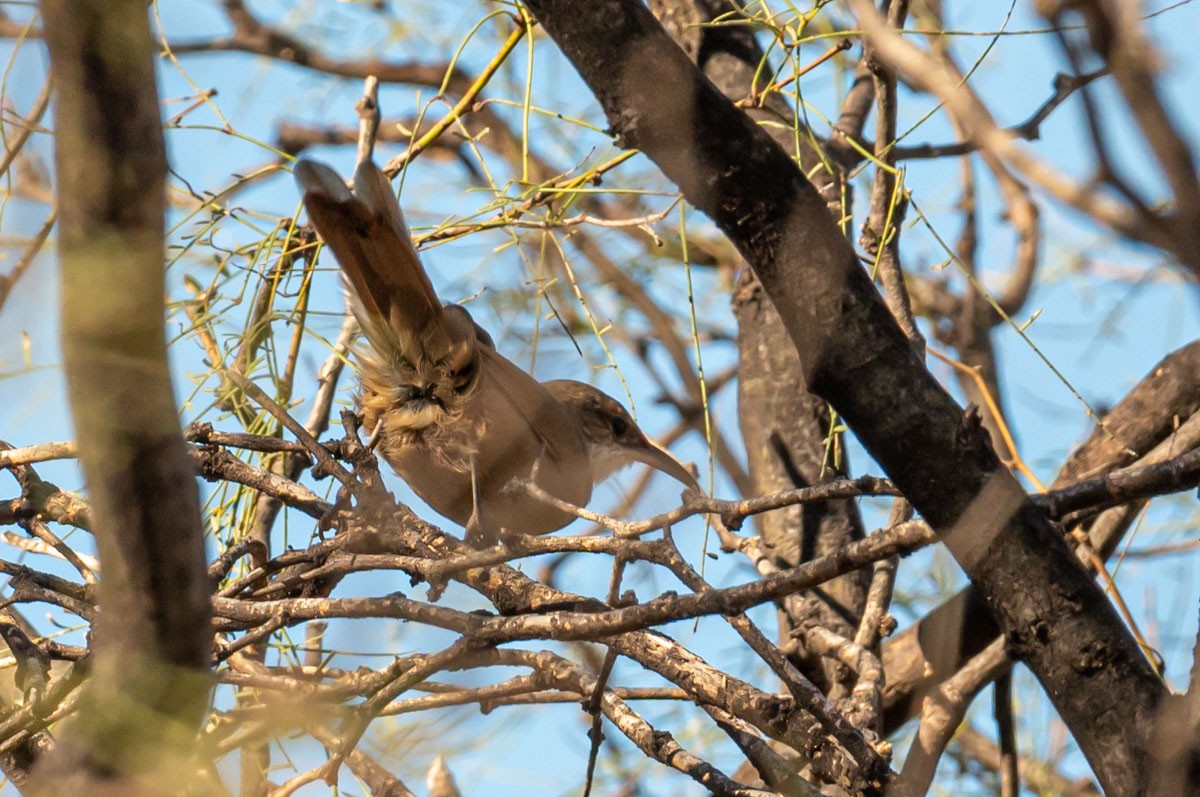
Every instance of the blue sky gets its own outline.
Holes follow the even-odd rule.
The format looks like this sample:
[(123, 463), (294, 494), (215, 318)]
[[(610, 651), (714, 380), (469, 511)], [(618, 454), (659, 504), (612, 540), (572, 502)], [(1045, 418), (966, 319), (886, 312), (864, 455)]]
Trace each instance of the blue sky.
[[(1027, 335), (1079, 393), (1093, 405), (1112, 405), (1166, 353), (1198, 336), (1197, 294), (1157, 251), (1112, 240), (1073, 212), (1041, 200), (1045, 241), (1039, 283), (1020, 321), (1040, 312)], [(162, 98), (188, 97), (199, 87), (219, 89), (212, 107), (196, 109), (167, 138), (173, 170), (192, 187), (214, 189), (272, 160), (265, 148), (280, 121), (352, 124), (360, 84), (238, 54), (190, 55), (160, 68)], [(588, 743), (577, 706), (453, 713), (431, 726), (437, 735), (419, 740), (430, 719), (380, 722), (377, 729), (393, 731), (401, 773), (415, 786), (435, 749), (455, 749), (450, 766), (481, 793), (554, 795), (572, 791), (580, 781)], [(55, 261), (49, 247), (0, 314), (0, 438), (17, 445), (71, 437), (56, 343)], [(354, 3), (252, 4), (252, 11), (339, 55), (373, 55), (392, 60), (443, 61), (483, 13), (481, 4), (431, 8), (396, 1), (382, 17)], [(1007, 36), (954, 36), (953, 49), (964, 66), (983, 58), (971, 80), (1002, 125), (1023, 121), (1050, 93), (1053, 73), (1065, 67), (1051, 39), (1023, 3), (1005, 24), (1006, 7), (965, 3), (950, 9), (952, 30), (1008, 32)], [(1045, 482), (1090, 428), (1083, 406), (1011, 328), (996, 330), (1007, 408), (1024, 457)], [(1200, 590), (1194, 555), (1123, 564), (1118, 580), (1135, 613), (1158, 635), (1174, 684), (1187, 676)], [(474, 296), (485, 284), (493, 296), (526, 283), (535, 253), (493, 233), (430, 249), (423, 256), (444, 299)], [(1194, 145), (1200, 120), (1192, 98), (1200, 96), (1199, 11), (1189, 2), (1147, 21), (1164, 69), (1161, 83), (1182, 130)], [(462, 168), (426, 156), (413, 163), (401, 197), (416, 232), (471, 214), (493, 199)], [(215, 242), (231, 248), (259, 238), (275, 217), (293, 215), (299, 201), (289, 176), (281, 174), (234, 196), (235, 214), (216, 226)], [(431, 645), (437, 634), (388, 622), (338, 625), (328, 644), (346, 652), (338, 666), (381, 665), (391, 655)], [(534, 94), (540, 106), (605, 127), (595, 101), (542, 35), (536, 48)], [(538, 376), (592, 378), (615, 396), (624, 392), (594, 340), (580, 339), (583, 357), (549, 324), (537, 352)], [(500, 340), (500, 349), (524, 366), (532, 360), (528, 341), (536, 319), (529, 290), (482, 302), (471, 307)], [(954, 239), (958, 163), (909, 163), (906, 182), (943, 237)], [(1054, 113), (1034, 147), (1040, 156), (1079, 178), (1092, 164), (1077, 101)], [(533, 146), (564, 168), (617, 153), (602, 133), (534, 118)], [(1137, 185), (1152, 194), (1162, 188), (1111, 84), (1096, 84), (1097, 102), (1111, 122), (1117, 161)], [(1013, 258), (1013, 243), (989, 176), (978, 166), (984, 282), (995, 288)], [(666, 631), (719, 666), (754, 677), (753, 660), (719, 620), (673, 625)], [(962, 578), (944, 551), (930, 550), (904, 562), (899, 590), (918, 609)], [(219, 3), (163, 3), (158, 9), (169, 40), (182, 41), (224, 32)], [(1195, 499), (1176, 497), (1146, 515), (1133, 546), (1195, 535)], [(672, 411), (654, 405), (654, 384), (629, 352), (614, 348), (644, 427), (657, 433), (671, 426)], [(45, 58), (33, 44), (15, 51), (4, 91), (16, 108), (27, 109), (44, 80)], [(694, 273), (699, 313), (714, 327), (734, 331), (724, 287), (712, 274)], [(1024, 742), (1044, 753), (1053, 738), (1051, 713), (1024, 677)], [(328, 270), (318, 278), (310, 327), (320, 335), (335, 336), (341, 303), (336, 280)], [(11, 197), (3, 202), (0, 230), (4, 240), (36, 229), (48, 208), (29, 198)], [(685, 306), (685, 271), (659, 264), (643, 271), (651, 292), (675, 309)], [(804, 99), (827, 117), (835, 114), (840, 82), (829, 67), (803, 78)], [(905, 266), (922, 274), (945, 259), (928, 233), (914, 226), (905, 230)], [(653, 706), (647, 716), (693, 743), (716, 740), (715, 734), (672, 706)], [(180, 398), (195, 394), (195, 377), (206, 372), (195, 344), (183, 339), (172, 348)], [(608, 569), (577, 557), (564, 570), (561, 583), (574, 590), (602, 594)], [(486, 93), (520, 102), (528, 53), (523, 43)], [(509, 31), (508, 24), (488, 23), (462, 53), (463, 68), (478, 70)], [(669, 186), (639, 156), (605, 184), (666, 191)], [(191, 256), (172, 266), (168, 279), (172, 299), (184, 299), (183, 275), (212, 280), (213, 263)], [(375, 575), (347, 579), (338, 594), (379, 594), (408, 586), (404, 577)], [(600, 319), (624, 318), (612, 294), (585, 275), (585, 296)], [(385, 87), (380, 98), (386, 116), (413, 113), (419, 95), (406, 87)], [(937, 113), (904, 140), (909, 144), (952, 140), (945, 118)], [(725, 557), (707, 569), (712, 583), (729, 584), (749, 578), (745, 567)], [(900, 130), (917, 123), (935, 104), (931, 98), (907, 96), (901, 105)], [(682, 778), (652, 767), (647, 791), (668, 794), (692, 788)], [(680, 586), (648, 571), (628, 579), (643, 598)], [(704, 368), (711, 375), (732, 363), (733, 346), (717, 343), (704, 347)], [(736, 440), (736, 409), (730, 389), (715, 404), (716, 421)], [(71, 464), (41, 466), (42, 477), (76, 489), (82, 480)], [(326, 351), (314, 339), (302, 356), (300, 396)], [(669, 505), (677, 492), (665, 479), (657, 481), (640, 514)], [(312, 153), (349, 173), (354, 156), (349, 147)], [(704, 442), (692, 434), (675, 449), (686, 460), (705, 462)], [(612, 251), (646, 266), (639, 251), (611, 232)], [(626, 481), (598, 489), (594, 506), (615, 504)], [(177, 237), (195, 230), (199, 218), (176, 206)], [(630, 685), (653, 682), (624, 662), (616, 679)], [(680, 531), (698, 562), (701, 527), (691, 524)], [(234, 257), (226, 290), (240, 284), (247, 261)], [(453, 589), (442, 601), (475, 607), (476, 597)], [(856, 472), (878, 472), (859, 449), (851, 451)], [(212, 399), (201, 391), (183, 413), (189, 420)], [(880, 503), (863, 502), (868, 525), (881, 523)], [(311, 527), (294, 517), (288, 530), (302, 544)], [(50, 140), (38, 135), (33, 150), (49, 163)], [(715, 762), (733, 769), (738, 756), (722, 749)], [(509, 175), (497, 158), (487, 156), (502, 185)], [(809, 61), (827, 46), (816, 41), (801, 51)], [(931, 370), (951, 386), (948, 368), (931, 361)], [(495, 676), (490, 672), (446, 679), (464, 683)], [(712, 226), (692, 211), (687, 222), (702, 231)], [(391, 481), (402, 501), (414, 499), (399, 481)], [(187, 102), (164, 105), (164, 117), (180, 112)], [(646, 204), (665, 208), (671, 198), (653, 195)], [(167, 329), (176, 336), (184, 323), (176, 313)], [(675, 213), (662, 224), (668, 232), (679, 222)], [(519, 111), (509, 108), (508, 117), (519, 128)], [(29, 336), (28, 363), (19, 333)], [(769, 610), (754, 616), (770, 627)], [(224, 119), (239, 135), (220, 131)]]

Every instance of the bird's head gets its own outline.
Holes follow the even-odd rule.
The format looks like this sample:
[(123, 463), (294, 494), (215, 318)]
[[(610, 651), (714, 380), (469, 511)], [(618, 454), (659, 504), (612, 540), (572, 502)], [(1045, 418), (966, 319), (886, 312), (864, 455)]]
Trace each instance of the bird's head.
[(557, 400), (574, 414), (588, 446), (594, 483), (599, 483), (620, 469), (638, 462), (648, 465), (674, 478), (689, 487), (697, 487), (697, 482), (691, 471), (666, 449), (647, 437), (619, 402), (591, 385), (571, 380), (556, 380), (543, 383)]

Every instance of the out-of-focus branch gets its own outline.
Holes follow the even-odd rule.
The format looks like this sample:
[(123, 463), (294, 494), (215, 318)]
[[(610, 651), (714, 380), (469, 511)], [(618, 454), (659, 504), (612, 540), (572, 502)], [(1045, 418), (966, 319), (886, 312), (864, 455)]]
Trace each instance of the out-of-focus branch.
[[(1030, 141), (1040, 140), (1041, 127), (1055, 110), (1076, 93), (1096, 80), (1109, 74), (1107, 67), (1078, 75), (1062, 73), (1056, 74), (1052, 83), (1052, 93), (1030, 116), (1026, 121), (1008, 128), (1008, 132), (1019, 138)], [(896, 160), (932, 159), (968, 155), (977, 151), (979, 147), (974, 141), (967, 140), (949, 144), (928, 144), (901, 146), (896, 147)], [(935, 50), (937, 46), (940, 35), (934, 43)]]
[(57, 210), (53, 210), (45, 220), (42, 225), (8, 272), (0, 275), (0, 311), (11, 295), (17, 283), (28, 270), (44, 246), (57, 221)]
[[(374, 75), (384, 83), (411, 83), (438, 87), (447, 76), (445, 65), (385, 62), (377, 60), (342, 60), (333, 58), (279, 28), (264, 23), (252, 14), (241, 0), (222, 0), (221, 6), (233, 28), (230, 34), (220, 37), (169, 42), (170, 51), (176, 55), (196, 53), (243, 52), (289, 62), (331, 75), (361, 79)], [(451, 84), (464, 76), (456, 73), (450, 76)]]
[[(1060, 794), (1064, 797), (1101, 797), (1101, 793), (1090, 779), (1082, 778), (1072, 781), (1055, 769), (1052, 763), (1039, 761), (1022, 755), (1017, 762), (1021, 780), (1036, 792), (1048, 792)], [(1002, 764), (1000, 749), (997, 745), (970, 727), (959, 728), (955, 735), (951, 746), (988, 769), (998, 772)]]
[(1045, 2), (1040, 10), (1056, 24), (1067, 18), (1064, 10), (1070, 9), (1083, 16), (1093, 50), (1104, 59), (1168, 185), (1174, 198), (1174, 206), (1169, 216), (1163, 218), (1177, 242), (1177, 255), (1182, 263), (1200, 273), (1200, 190), (1194, 154), (1168, 112), (1156, 80), (1159, 57), (1151, 42), (1144, 36), (1137, 5), (1130, 3), (1110, 3), (1088, 0), (1080, 3)]
[[(965, 367), (954, 372), (967, 400), (976, 406), (989, 408), (983, 419), (997, 450), (1002, 450), (1005, 437), (1004, 398), (1001, 394), (996, 353), (990, 337), (993, 328), (1021, 310), (1031, 290), (1037, 271), (1040, 236), (1039, 215), (1026, 187), (992, 154), (983, 152), (981, 159), (994, 176), (1005, 204), (1007, 221), (1015, 228), (1018, 241), (1016, 255), (1004, 288), (994, 299), (985, 292), (979, 280), (976, 260), (978, 211), (974, 176), (970, 157), (963, 159), (963, 193), (960, 202), (964, 220), (956, 251), (949, 253), (967, 278), (967, 285), (962, 296), (952, 294), (947, 283), (924, 278), (912, 280), (913, 296), (933, 322), (934, 335), (957, 350)], [(975, 94), (951, 54), (948, 36), (931, 35), (931, 56), (960, 78), (960, 90)], [(942, 31), (943, 23), (937, 4), (928, 4), (922, 17), (923, 24), (933, 31)], [(1064, 90), (1056, 83), (1056, 94), (1028, 123), (1036, 133), (1039, 115), (1052, 111), (1052, 103)], [(957, 134), (963, 135), (963, 123), (951, 113), (949, 120)], [(1087, 85), (1080, 80), (1072, 85)]]
[(47, 80), (25, 119), (18, 125), (16, 134), (6, 141), (4, 154), (0, 158), (0, 176), (5, 175), (30, 137), (37, 128), (49, 104), (51, 86), (51, 82)]
[(55, 92), (55, 159), (61, 226), (63, 350), (72, 412), (87, 480), (102, 571), (101, 600), (105, 609), (96, 629), (94, 665), (79, 714), (50, 759), (36, 772), (31, 794), (56, 794), (118, 789), (135, 795), (173, 792), (194, 751), (194, 735), (207, 707), (210, 649), (208, 585), (195, 474), (185, 452), (168, 368), (162, 312), (166, 159), (155, 82), (153, 48), (145, 4), (137, 2), (70, 2), (47, 0), (41, 4)]
[(997, 125), (988, 110), (973, 93), (962, 89), (961, 75), (887, 28), (879, 14), (863, 3), (855, 3), (864, 29), (880, 56), (918, 87), (935, 95), (962, 126), (967, 137), (979, 146), (980, 152), (1009, 165), (1031, 182), (1058, 200), (1075, 208), (1122, 235), (1162, 248), (1175, 256), (1184, 267), (1200, 275), (1200, 248), (1192, 241), (1193, 232), (1182, 230), (1183, 217), (1164, 215), (1119, 202), (1092, 186), (1075, 182), (1048, 163), (1037, 158), (1020, 145), (1017, 136)]
[(997, 639), (951, 678), (940, 684), (936, 690), (924, 699), (919, 726), (898, 780), (913, 794), (925, 794), (928, 790), (943, 752), (965, 715), (976, 694), (1011, 664), (1004, 652), (1004, 640)]
[[(838, 411), (870, 452), (946, 542), (953, 555), (986, 597), (1017, 656), (1035, 672), (1105, 785), (1118, 793), (1133, 793), (1143, 781), (1141, 752), (1164, 688), (1107, 599), (1057, 535), (1045, 513), (1032, 506), (1016, 479), (1001, 467), (974, 413), (965, 414), (925, 369), (885, 307), (817, 191), (780, 147), (700, 74), (642, 5), (629, 0), (585, 9), (564, 0), (527, 0), (527, 4), (592, 89), (622, 146), (640, 148), (730, 237), (757, 273), (797, 347), (808, 386)], [(1085, 673), (1070, 665), (1098, 644), (1111, 658), (1111, 667)], [(877, 13), (870, 3), (857, 3), (862, 15)], [(680, 130), (692, 131), (685, 147), (680, 144)]]
[[(50, 102), (51, 81), (47, 80), (26, 117), (18, 124), (13, 124), (17, 129), (12, 138), (5, 141), (5, 150), (0, 159), (0, 177), (6, 176), (10, 168), (37, 128)], [(57, 220), (57, 210), (52, 210), (8, 272), (0, 275), (0, 310), (2, 310), (7, 300), (11, 295), (17, 283), (27, 271), (45, 244)]]
[(1197, 773), (1200, 768), (1200, 634), (1193, 646), (1192, 663), (1187, 692), (1170, 696), (1158, 721), (1152, 754), (1156, 761), (1148, 794), (1195, 794), (1200, 785)]

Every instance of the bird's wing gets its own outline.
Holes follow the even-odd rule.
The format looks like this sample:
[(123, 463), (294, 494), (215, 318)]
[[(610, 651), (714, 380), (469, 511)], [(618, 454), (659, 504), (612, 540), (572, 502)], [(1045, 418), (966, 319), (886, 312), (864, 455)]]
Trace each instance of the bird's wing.
[[(586, 454), (586, 443), (581, 436), (577, 425), (571, 424), (561, 405), (541, 383), (489, 346), (480, 346), (479, 351), (485, 364), (483, 370), (489, 377), (491, 400), (503, 405), (492, 408), (495, 413), (506, 413), (521, 419), (523, 427), (527, 429), (536, 437), (538, 446), (556, 462), (565, 462), (574, 457)], [(558, 423), (544, 417), (551, 414), (565, 415)]]

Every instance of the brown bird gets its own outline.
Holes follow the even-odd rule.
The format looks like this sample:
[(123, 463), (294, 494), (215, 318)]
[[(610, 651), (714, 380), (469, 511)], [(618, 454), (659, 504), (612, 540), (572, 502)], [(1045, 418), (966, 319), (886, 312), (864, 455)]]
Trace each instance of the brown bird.
[(541, 535), (564, 527), (574, 517), (523, 493), (503, 490), (514, 479), (533, 479), (547, 493), (580, 507), (589, 501), (593, 486), (624, 466), (641, 461), (693, 487), (696, 479), (671, 453), (646, 437), (618, 401), (588, 384), (569, 380), (538, 382), (497, 351), (491, 338), (461, 305), (441, 304), (421, 264), (388, 179), (369, 159), (358, 164), (352, 193), (333, 168), (304, 159), (293, 169), (312, 223), (336, 257), (346, 280), (352, 309), (370, 346), (359, 353), (361, 392), (357, 399), (365, 428), (377, 442), (377, 451), (426, 503), (442, 515), (465, 527), (472, 544), (493, 543), (503, 532)]

